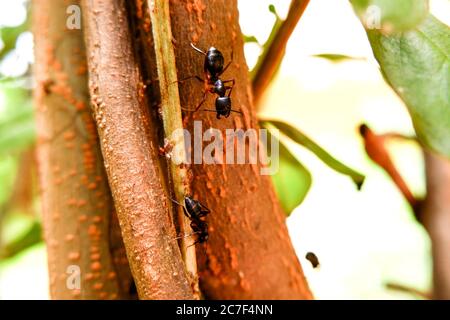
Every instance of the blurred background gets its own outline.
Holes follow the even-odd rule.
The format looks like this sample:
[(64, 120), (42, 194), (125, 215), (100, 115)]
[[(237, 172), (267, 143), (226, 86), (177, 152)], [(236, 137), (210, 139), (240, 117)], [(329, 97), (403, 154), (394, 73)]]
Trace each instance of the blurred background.
[[(404, 104), (385, 83), (374, 58), (363, 27), (347, 0), (312, 0), (288, 43), (285, 57), (280, 69), (262, 101), (261, 117), (287, 121), (307, 134), (338, 159), (367, 176), (362, 190), (358, 191), (350, 179), (331, 170), (307, 150), (295, 144), (288, 144), (289, 148), (312, 174), (312, 185), (303, 203), (293, 211), (287, 221), (291, 237), (315, 297), (319, 299), (420, 299), (418, 295), (391, 290), (386, 287), (387, 283), (402, 285), (427, 293), (431, 287), (431, 261), (430, 242), (421, 225), (417, 223), (408, 204), (387, 175), (367, 157), (357, 127), (366, 122), (375, 132), (395, 132), (407, 135), (415, 134)], [(40, 211), (35, 162), (33, 155), (35, 141), (32, 96), (33, 37), (29, 30), (29, 2), (25, 0), (0, 0), (0, 299), (48, 299), (48, 278), (45, 246), (41, 239)], [(275, 18), (268, 8), (272, 3), (282, 19), (288, 11), (289, 0), (239, 0), (241, 30), (247, 36), (254, 36), (259, 43), (264, 43), (271, 31)], [(422, 151), (412, 142), (398, 141), (389, 144), (389, 149), (404, 178), (416, 196), (424, 196), (425, 186)], [(450, 21), (450, 0), (432, 0), (430, 9), (435, 16), (448, 25)], [(249, 69), (254, 66), (262, 49), (257, 42), (246, 43), (245, 52)], [(316, 57), (321, 54), (338, 54), (353, 57), (338, 62)], [(314, 252), (320, 260), (320, 267), (315, 269), (304, 257), (308, 251)]]

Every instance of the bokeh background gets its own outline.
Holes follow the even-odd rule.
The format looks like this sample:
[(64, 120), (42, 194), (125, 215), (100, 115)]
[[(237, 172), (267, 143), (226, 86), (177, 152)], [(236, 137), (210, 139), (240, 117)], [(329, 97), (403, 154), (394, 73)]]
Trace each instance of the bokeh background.
[[(386, 283), (401, 284), (427, 293), (431, 286), (431, 267), (430, 242), (424, 230), (415, 220), (409, 206), (387, 175), (367, 157), (357, 128), (362, 123), (366, 123), (377, 132), (395, 132), (410, 135), (414, 133), (410, 119), (403, 103), (385, 83), (374, 58), (363, 27), (346, 0), (312, 0), (288, 43), (285, 58), (277, 75), (264, 97), (261, 117), (285, 120), (302, 130), (338, 159), (366, 175), (366, 182), (359, 193), (350, 179), (331, 170), (307, 150), (297, 145), (287, 145), (313, 176), (312, 186), (303, 203), (292, 213), (287, 222), (294, 245), (314, 294), (317, 299), (419, 299), (417, 295), (387, 289)], [(35, 141), (32, 99), (33, 36), (29, 31), (29, 3), (25, 0), (0, 0), (0, 278), (0, 299), (48, 299), (48, 279), (45, 244), (40, 240), (40, 207), (33, 154)], [(275, 19), (267, 7), (272, 3), (281, 17), (286, 15), (289, 5), (287, 0), (239, 0), (240, 20), (243, 33), (265, 43)], [(389, 143), (389, 149), (400, 171), (415, 195), (423, 196), (425, 189), (422, 151), (413, 142)], [(450, 22), (450, 0), (430, 0), (431, 12), (448, 26)], [(257, 43), (247, 43), (245, 49), (248, 65), (253, 68), (261, 50)], [(336, 62), (315, 56), (326, 53), (341, 54), (355, 58)], [(320, 260), (320, 268), (314, 269), (304, 257), (308, 251), (314, 252)]]

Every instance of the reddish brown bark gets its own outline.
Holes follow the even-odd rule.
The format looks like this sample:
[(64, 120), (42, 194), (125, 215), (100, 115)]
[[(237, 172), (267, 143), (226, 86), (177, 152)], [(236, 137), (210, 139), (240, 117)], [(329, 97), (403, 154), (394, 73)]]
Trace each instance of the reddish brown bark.
[(86, 41), (89, 54), (88, 59), (91, 96), (107, 172), (130, 264), (140, 299), (193, 299), (193, 294), (176, 240), (176, 236), (164, 188), (163, 175), (158, 158), (159, 147), (155, 119), (149, 115), (139, 66), (132, 43), (132, 39), (124, 0), (82, 0), (86, 34)]
[[(89, 98), (87, 86), (87, 71), (82, 32), (78, 30), (67, 30), (66, 25), (66, 8), (78, 1), (64, 1), (34, 0), (33, 11), (36, 61), (35, 72), (37, 85), (35, 96), (38, 142), (38, 161), (43, 210), (43, 218), (49, 265), (51, 297), (55, 299), (125, 299), (130, 297), (129, 288), (132, 281), (121, 237), (117, 236), (118, 226), (114, 223), (115, 215), (99, 148), (96, 130), (89, 108)], [(77, 285), (68, 279), (69, 275), (76, 276), (71, 266), (80, 267), (81, 285), (79, 291), (73, 285)]]
[[(202, 259), (200, 278), (203, 292), (207, 298), (218, 299), (308, 299), (312, 297), (290, 240), (285, 223), (285, 218), (274, 192), (270, 177), (260, 175), (259, 165), (192, 165), (193, 178), (192, 187), (195, 197), (211, 209), (211, 213), (208, 217), (210, 238), (209, 236), (206, 264), (204, 250), (199, 246), (197, 254)], [(196, 74), (202, 76), (203, 58), (189, 46), (190, 41), (206, 51), (211, 45), (222, 51), (226, 60), (234, 53), (234, 61), (222, 77), (226, 79), (234, 78), (236, 82), (232, 96), (234, 108), (242, 110), (243, 115), (232, 114), (228, 119), (217, 120), (214, 113), (201, 111), (185, 118), (186, 126), (192, 130), (193, 119), (203, 120), (203, 130), (212, 127), (224, 130), (228, 128), (239, 129), (258, 128), (256, 116), (253, 106), (248, 71), (243, 52), (243, 41), (238, 22), (238, 14), (236, 1), (208, 1), (170, 0), (172, 25), (179, 79)], [(194, 81), (190, 81), (180, 85), (181, 102), (183, 107), (191, 109), (195, 108), (201, 99), (203, 92), (203, 85)], [(215, 101), (210, 97), (205, 104), (205, 108), (212, 109)]]

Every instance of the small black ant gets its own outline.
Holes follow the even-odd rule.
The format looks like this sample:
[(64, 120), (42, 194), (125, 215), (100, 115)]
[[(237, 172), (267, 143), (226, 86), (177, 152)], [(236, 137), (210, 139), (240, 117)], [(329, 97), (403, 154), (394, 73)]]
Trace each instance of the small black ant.
[(204, 55), (205, 56), (204, 65), (204, 80), (198, 76), (191, 76), (179, 81), (180, 82), (194, 78), (205, 84), (205, 89), (203, 97), (199, 105), (193, 110), (185, 109), (183, 110), (197, 112), (206, 100), (207, 92), (218, 95), (215, 102), (215, 106), (216, 110), (204, 110), (209, 111), (216, 112), (216, 118), (220, 120), (221, 116), (228, 118), (231, 112), (234, 112), (242, 114), (240, 111), (232, 110), (231, 101), (231, 93), (236, 81), (233, 79), (223, 81), (219, 78), (227, 69), (231, 65), (233, 58), (233, 53), (231, 56), (231, 60), (224, 68), (224, 58), (222, 53), (214, 47), (210, 47), (206, 53), (191, 43), (191, 47), (196, 51)]
[(184, 201), (184, 205), (180, 203), (175, 200), (171, 199), (173, 202), (183, 207), (184, 213), (191, 221), (190, 225), (193, 231), (193, 234), (197, 234), (197, 238), (193, 245), (199, 243), (203, 243), (207, 241), (209, 237), (208, 230), (208, 225), (204, 220), (206, 216), (210, 213), (209, 209), (198, 201), (193, 199), (189, 196), (185, 196)]

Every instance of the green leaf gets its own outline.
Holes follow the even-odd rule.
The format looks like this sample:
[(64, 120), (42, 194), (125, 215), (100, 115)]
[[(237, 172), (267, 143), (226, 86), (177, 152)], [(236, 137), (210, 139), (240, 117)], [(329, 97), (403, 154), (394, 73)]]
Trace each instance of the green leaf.
[(421, 23), (426, 19), (428, 12), (428, 0), (350, 0), (353, 5), (356, 12), (365, 25), (367, 29), (380, 29), (387, 33), (405, 31), (410, 30)]
[[(280, 140), (279, 143), (279, 169), (277, 173), (271, 176), (277, 195), (283, 209), (288, 217), (296, 207), (302, 203), (308, 192), (311, 186), (312, 178), (310, 173), (296, 158)], [(268, 140), (269, 142), (272, 136), (270, 133), (270, 125), (267, 125), (268, 133)], [(269, 147), (268, 153), (272, 158), (273, 156)]]
[(4, 45), (0, 52), (0, 61), (5, 57), (5, 55), (15, 48), (16, 41), (20, 34), (30, 29), (30, 15), (28, 11), (27, 18), (23, 24), (17, 26), (11, 27), (6, 27), (0, 28), (0, 36), (2, 41)]
[(254, 36), (243, 35), (244, 43), (255, 43), (259, 45), (260, 45), (260, 44), (256, 37)]
[(265, 120), (264, 122), (272, 125), (280, 130), (284, 134), (297, 143), (303, 146), (312, 152), (321, 160), (327, 165), (334, 170), (342, 174), (347, 175), (351, 178), (356, 185), (359, 190), (362, 186), (365, 180), (365, 176), (347, 166), (334, 158), (326, 151), (311, 139), (299, 130), (288, 124), (287, 123), (275, 120)]
[(41, 224), (36, 220), (25, 233), (17, 239), (7, 244), (1, 249), (0, 254), (0, 259), (5, 259), (10, 258), (29, 248), (34, 245), (42, 241), (42, 229)]
[(29, 91), (21, 88), (0, 87), (4, 93), (5, 99), (5, 109), (4, 113), (0, 114), (0, 157), (11, 152), (24, 149), (34, 143), (35, 137), (35, 130), (34, 111), (32, 107), (30, 98)]
[(450, 78), (450, 31), (449, 27), (430, 15), (423, 23), (412, 31), (396, 35), (386, 36), (377, 31), (368, 31), (368, 36), (375, 56), (379, 63), (383, 74), (386, 80), (406, 104), (410, 114), (418, 137), (422, 144), (450, 158), (450, 98), (449, 94)]
[(270, 4), (268, 8), (270, 12), (274, 14), (277, 19), (279, 19), (279, 16), (274, 5), (272, 4)]
[(353, 57), (345, 55), (339, 54), (324, 53), (322, 54), (317, 54), (312, 56), (314, 57), (321, 58), (337, 63), (350, 60), (364, 60), (364, 58), (357, 57)]

